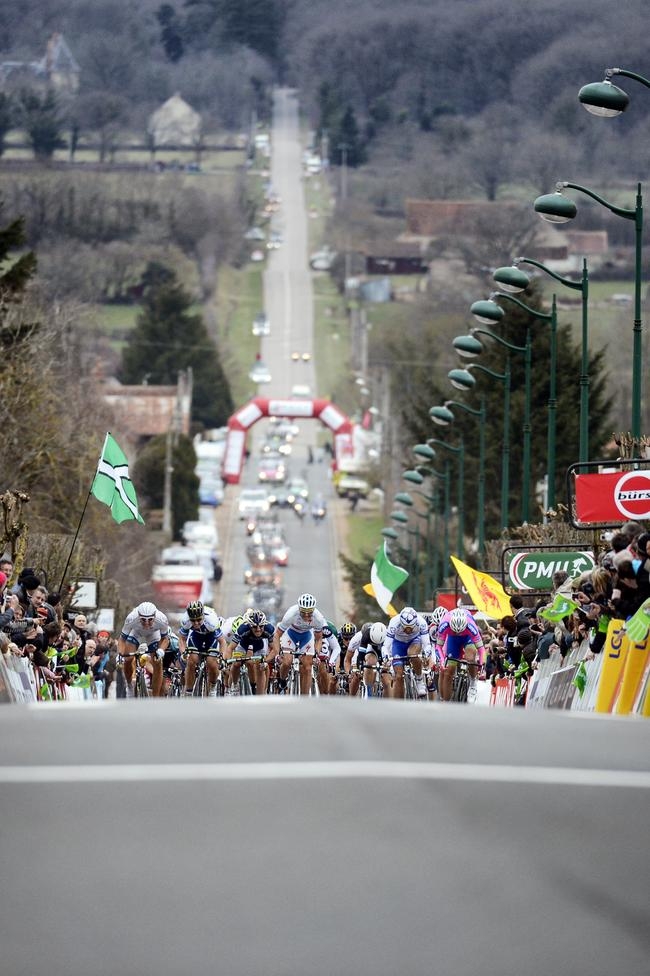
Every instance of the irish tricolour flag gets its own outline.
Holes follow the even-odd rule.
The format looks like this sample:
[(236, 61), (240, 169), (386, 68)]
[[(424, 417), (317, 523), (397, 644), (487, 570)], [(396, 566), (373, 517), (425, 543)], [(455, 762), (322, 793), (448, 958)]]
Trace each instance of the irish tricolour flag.
[(135, 489), (130, 479), (127, 458), (111, 434), (107, 433), (95, 476), (91, 488), (92, 495), (110, 507), (113, 519), (119, 523), (129, 520), (137, 520), (144, 525), (144, 521), (139, 513)]
[(364, 591), (374, 598), (387, 616), (392, 616), (397, 612), (391, 603), (394, 592), (405, 582), (409, 575), (407, 571), (391, 562), (386, 551), (386, 541), (378, 549), (371, 571), (371, 582), (363, 587)]

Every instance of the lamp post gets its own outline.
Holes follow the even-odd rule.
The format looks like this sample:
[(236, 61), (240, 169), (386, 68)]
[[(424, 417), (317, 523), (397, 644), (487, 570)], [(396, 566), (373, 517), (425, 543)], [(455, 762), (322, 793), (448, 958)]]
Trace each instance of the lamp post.
[[(451, 506), (450, 495), (450, 469), (449, 460), (445, 459), (443, 472), (428, 466), (427, 470), (429, 474), (443, 482), (442, 514), (440, 513), (437, 494), (434, 489), (433, 496), (412, 488), (413, 493), (422, 497), (427, 503), (432, 505), (436, 517), (442, 517), (442, 527), (443, 553), (440, 570), (442, 580), (450, 572), (450, 557), (449, 530)], [(434, 588), (433, 583), (438, 584), (438, 567), (437, 548), (434, 541), (431, 548), (433, 554), (430, 592)], [(421, 485), (423, 481), (422, 473), (414, 469), (403, 472), (403, 479), (413, 484)], [(407, 492), (401, 492), (394, 495), (395, 499), (410, 508), (414, 504), (411, 495)], [(414, 454), (417, 448), (422, 447), (432, 450), (428, 445), (415, 445)], [(434, 531), (437, 539), (439, 534), (437, 529), (434, 525)]]
[(457, 487), (458, 529), (457, 543), (458, 555), (460, 559), (464, 559), (464, 445), (462, 435), (460, 435), (458, 446), (454, 446), (435, 438), (427, 438), (427, 444), (435, 444), (457, 455), (458, 461), (458, 483)]
[[(412, 604), (414, 600), (417, 604), (417, 596), (419, 589), (419, 562), (418, 558), (419, 540), (419, 535), (416, 526), (416, 543), (415, 554), (412, 552), (410, 544), (407, 551), (408, 561), (407, 570), (409, 574), (407, 585), (407, 603)], [(409, 519), (407, 514), (401, 510), (395, 510), (390, 513), (390, 519), (397, 523), (405, 530), (407, 534), (411, 534), (408, 527)]]
[[(525, 392), (523, 434), (523, 450), (522, 455), (523, 467), (522, 522), (527, 522), (529, 510), (531, 456), (530, 445), (531, 436), (530, 417), (530, 402), (531, 394), (530, 373), (532, 357), (530, 346), (530, 336), (528, 331), (526, 346), (519, 346), (509, 342), (497, 334), (485, 329), (474, 327), (469, 335), (456, 337), (452, 344), (459, 354), (468, 358), (472, 358), (480, 354), (483, 350), (483, 345), (476, 335), (484, 335), (493, 339), (508, 350), (522, 353), (525, 357)], [(509, 419), (510, 367), (508, 355), (507, 368), (508, 379), (506, 388), (508, 392), (508, 409), (504, 414)], [(504, 430), (506, 422), (504, 418)]]
[[(476, 302), (470, 308), (478, 321), (491, 323), (500, 321), (505, 313), (499, 304), (493, 301), (493, 297), (499, 297), (510, 301), (535, 318), (549, 323), (551, 330), (550, 357), (550, 371), (548, 409), (547, 459), (547, 503), (550, 508), (555, 508), (555, 490), (557, 403), (556, 387), (557, 379), (557, 310), (555, 293), (552, 298), (551, 313), (545, 313), (530, 307), (512, 294), (496, 291), (489, 300)], [(526, 345), (529, 357), (533, 353), (530, 344), (530, 330), (527, 329)], [(528, 363), (528, 382), (530, 386), (530, 363)], [(528, 400), (530, 408), (530, 389)], [(528, 422), (530, 425), (530, 409)]]
[[(476, 369), (504, 383), (503, 429), (501, 455), (502, 460), (501, 483), (501, 526), (503, 530), (508, 527), (509, 491), (510, 426), (510, 392), (511, 378), (508, 352), (505, 373), (499, 373), (481, 364), (471, 362), (465, 369), (457, 368), (450, 370), (448, 375), (451, 385), (460, 390), (467, 391), (475, 385), (475, 379), (470, 370)], [(457, 350), (462, 356), (463, 354), (457, 346)]]
[(590, 189), (575, 183), (560, 180), (556, 185), (556, 192), (538, 197), (534, 202), (534, 209), (542, 218), (554, 223), (563, 223), (575, 217), (577, 213), (576, 203), (562, 195), (562, 188), (571, 188), (583, 193), (605, 207), (616, 215), (635, 222), (634, 326), (633, 331), (632, 390), (632, 410), (631, 433), (633, 441), (639, 446), (641, 433), (642, 371), (642, 340), (641, 295), (643, 212), (641, 183), (637, 183), (637, 195), (634, 209), (620, 207), (608, 201)]
[(579, 460), (586, 462), (589, 458), (589, 360), (588, 337), (588, 270), (586, 258), (583, 258), (582, 274), (580, 282), (561, 276), (539, 261), (522, 256), (514, 259), (512, 267), (499, 268), (494, 272), (493, 277), (503, 291), (516, 294), (524, 290), (530, 282), (530, 276), (519, 268), (519, 264), (529, 264), (543, 271), (555, 280), (568, 288), (580, 291), (582, 310), (580, 391), (579, 434)]
[(611, 79), (613, 75), (620, 75), (637, 81), (646, 87), (650, 88), (650, 81), (641, 75), (623, 68), (606, 68), (604, 81), (599, 83), (591, 83), (582, 87), (578, 94), (579, 102), (592, 114), (603, 117), (614, 117), (625, 111), (629, 103), (629, 97), (625, 91), (617, 86), (612, 84)]
[(430, 408), (429, 414), (434, 423), (445, 427), (455, 419), (453, 412), (448, 408), (452, 406), (457, 407), (479, 418), (478, 484), (477, 489), (477, 529), (479, 560), (482, 559), (483, 550), (485, 541), (485, 430), (486, 422), (485, 397), (481, 395), (479, 409), (474, 408), (462, 402), (453, 400), (446, 400), (444, 405)]

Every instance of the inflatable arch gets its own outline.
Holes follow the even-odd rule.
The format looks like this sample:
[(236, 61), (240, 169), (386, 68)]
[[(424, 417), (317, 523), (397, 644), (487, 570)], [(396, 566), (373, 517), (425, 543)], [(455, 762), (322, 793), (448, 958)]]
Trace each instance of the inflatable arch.
[(257, 396), (231, 416), (228, 422), (228, 431), (222, 467), (222, 477), (227, 483), (235, 484), (239, 482), (245, 454), (245, 444), (248, 429), (262, 417), (276, 417), (300, 419), (317, 419), (332, 431), (334, 436), (334, 468), (339, 468), (342, 458), (353, 456), (353, 423), (340, 409), (326, 399), (263, 398)]

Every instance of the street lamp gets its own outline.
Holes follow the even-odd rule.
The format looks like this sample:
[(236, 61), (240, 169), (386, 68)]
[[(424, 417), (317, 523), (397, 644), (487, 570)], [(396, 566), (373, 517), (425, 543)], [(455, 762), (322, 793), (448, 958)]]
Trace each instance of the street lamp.
[(530, 283), (530, 276), (518, 267), (521, 263), (529, 264), (541, 270), (566, 287), (581, 291), (582, 309), (582, 330), (581, 353), (579, 442), (579, 461), (588, 461), (589, 453), (589, 362), (588, 339), (588, 271), (586, 258), (583, 258), (582, 278), (579, 282), (561, 276), (537, 260), (524, 257), (516, 257), (511, 267), (497, 268), (492, 277), (503, 291), (516, 294), (524, 290)]
[[(461, 356), (472, 358), (480, 354), (483, 350), (483, 344), (475, 336), (479, 334), (487, 336), (493, 339), (508, 350), (522, 353), (525, 357), (525, 389), (523, 433), (523, 481), (522, 504), (522, 523), (528, 522), (529, 514), (530, 481), (531, 465), (531, 427), (530, 422), (531, 400), (531, 372), (532, 352), (530, 340), (530, 330), (527, 329), (526, 346), (519, 346), (511, 343), (492, 331), (474, 327), (469, 335), (456, 337), (453, 341), (452, 345)], [(510, 366), (508, 356), (507, 365), (507, 376), (508, 408), (505, 412), (504, 427), (509, 416)], [(504, 311), (494, 302), (474, 304), (489, 304), (500, 310), (502, 316)], [(503, 479), (506, 487), (509, 481)]]
[(643, 207), (641, 182), (637, 186), (635, 209), (623, 208), (609, 202), (588, 188), (571, 182), (559, 181), (556, 185), (556, 192), (538, 197), (534, 202), (534, 209), (542, 218), (554, 223), (563, 223), (575, 217), (577, 213), (576, 204), (561, 193), (562, 188), (571, 188), (583, 193), (605, 207), (616, 215), (635, 221), (635, 282), (632, 375), (632, 413), (631, 434), (637, 448), (640, 444), (641, 428), (642, 375), (642, 331), (641, 308), (642, 245), (643, 223)]
[[(435, 542), (438, 537), (437, 519), (441, 516), (437, 488), (435, 485), (432, 494), (414, 489), (413, 493), (421, 497), (427, 504), (426, 513), (419, 512), (414, 506), (413, 497), (407, 492), (396, 493), (395, 499), (413, 510), (415, 514), (427, 520), (426, 528), (427, 548), (426, 556), (427, 562), (426, 590), (430, 594), (438, 583), (438, 554)], [(449, 490), (449, 474), (448, 463), (446, 460), (444, 473), (430, 467), (426, 469), (428, 475), (444, 481), (443, 510), (443, 529), (442, 533), (444, 550), (442, 572), (443, 578), (448, 571), (449, 561), (449, 511), (450, 507)], [(410, 469), (401, 474), (404, 480), (416, 485), (421, 485), (424, 479), (420, 470)], [(427, 444), (414, 445), (413, 452), (428, 459), (436, 455), (434, 450)], [(432, 536), (430, 519), (433, 512), (436, 522), (434, 526), (434, 540)]]
[(464, 559), (464, 445), (462, 436), (461, 434), (458, 446), (454, 446), (435, 438), (426, 439), (428, 444), (435, 444), (457, 455), (458, 459), (458, 473), (457, 496), (458, 537), (457, 542), (458, 555), (461, 560)]
[[(552, 510), (555, 506), (556, 435), (557, 419), (557, 397), (556, 393), (557, 375), (557, 316), (556, 295), (552, 296), (551, 313), (545, 313), (530, 307), (512, 294), (505, 292), (495, 292), (490, 300), (475, 302), (470, 309), (481, 322), (499, 321), (504, 314), (503, 310), (492, 298), (499, 297), (510, 301), (535, 318), (549, 323), (551, 331), (550, 354), (550, 372), (548, 406), (547, 459), (547, 504)], [(530, 330), (527, 329), (526, 347), (530, 349)], [(530, 365), (529, 363), (528, 380), (530, 385)], [(528, 400), (530, 407), (530, 390)], [(530, 425), (530, 411), (528, 421)], [(532, 354), (532, 348), (528, 354)]]
[(479, 418), (478, 484), (477, 489), (477, 530), (479, 559), (482, 559), (485, 540), (485, 432), (486, 422), (485, 397), (481, 394), (479, 410), (474, 408), (462, 402), (453, 400), (446, 400), (444, 405), (430, 408), (429, 414), (434, 423), (445, 427), (455, 419), (453, 412), (448, 408), (452, 406), (457, 407)]
[(650, 88), (650, 81), (639, 74), (620, 68), (607, 68), (605, 72), (605, 78), (603, 82), (585, 85), (579, 90), (578, 97), (582, 105), (592, 114), (603, 117), (614, 117), (625, 111), (629, 103), (629, 97), (625, 91), (612, 83), (611, 79), (613, 75), (619, 75), (633, 79)]

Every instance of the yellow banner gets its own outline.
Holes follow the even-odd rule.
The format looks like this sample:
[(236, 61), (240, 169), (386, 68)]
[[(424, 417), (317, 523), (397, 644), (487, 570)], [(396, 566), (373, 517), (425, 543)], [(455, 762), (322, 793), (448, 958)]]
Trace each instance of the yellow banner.
[(598, 690), (595, 711), (601, 713), (608, 713), (612, 712), (621, 681), (629, 646), (629, 642), (623, 630), (624, 621), (617, 619), (613, 619), (609, 621), (606, 640), (602, 650), (604, 658), (598, 685)]
[(508, 596), (500, 583), (488, 574), (476, 570), (452, 555), (450, 558), (472, 601), (478, 610), (495, 619), (512, 614)]
[(624, 667), (621, 687), (615, 710), (617, 715), (626, 715), (631, 712), (640, 690), (641, 682), (644, 675), (650, 649), (650, 643), (647, 637), (643, 641), (633, 642), (626, 638), (628, 645), (628, 651)]

